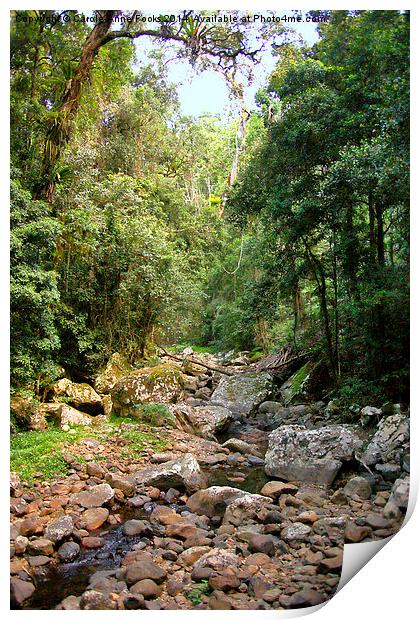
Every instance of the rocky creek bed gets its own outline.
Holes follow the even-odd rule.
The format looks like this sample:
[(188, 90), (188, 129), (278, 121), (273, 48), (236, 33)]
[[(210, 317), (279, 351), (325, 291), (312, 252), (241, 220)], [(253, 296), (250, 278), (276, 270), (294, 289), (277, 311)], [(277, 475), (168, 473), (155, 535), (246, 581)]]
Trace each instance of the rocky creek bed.
[(340, 578), (344, 544), (381, 539), (397, 532), (404, 518), (409, 493), (408, 418), (398, 407), (370, 414), (375, 419), (368, 430), (359, 425), (342, 425), (325, 402), (285, 406), (284, 400), (270, 400), (274, 391), (266, 372), (222, 379), (198, 399), (201, 379), (195, 383), (193, 392), (183, 394), (177, 404), (170, 406), (178, 424), (155, 430), (165, 436), (165, 452), (146, 450), (138, 459), (124, 458), (117, 452), (118, 444), (106, 439), (107, 419), (98, 420), (105, 430), (102, 440), (85, 438), (73, 444), (66, 454), (68, 474), (53, 481), (37, 481), (32, 487), (11, 474), (11, 606), (18, 609), (226, 609), (286, 609), (313, 606), (333, 596)]

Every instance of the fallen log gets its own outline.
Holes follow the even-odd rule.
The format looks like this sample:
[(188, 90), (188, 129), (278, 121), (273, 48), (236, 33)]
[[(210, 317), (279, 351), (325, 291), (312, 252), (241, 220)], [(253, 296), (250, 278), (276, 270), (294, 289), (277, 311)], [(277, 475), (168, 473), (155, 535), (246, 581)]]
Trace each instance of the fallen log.
[(307, 352), (306, 352), (288, 359), (284, 362), (271, 365), (267, 365), (267, 366), (260, 363), (257, 366), (258, 370), (262, 370), (266, 371), (273, 370), (277, 370), (286, 366), (291, 363), (302, 359), (302, 360), (309, 357), (311, 353)]
[(179, 357), (169, 353), (162, 346), (157, 347), (164, 353), (164, 355), (179, 362), (184, 363), (187, 361), (204, 367), (209, 370), (230, 376), (235, 376), (233, 375), (237, 374), (218, 367), (211, 366), (195, 359), (189, 355), (184, 358)]

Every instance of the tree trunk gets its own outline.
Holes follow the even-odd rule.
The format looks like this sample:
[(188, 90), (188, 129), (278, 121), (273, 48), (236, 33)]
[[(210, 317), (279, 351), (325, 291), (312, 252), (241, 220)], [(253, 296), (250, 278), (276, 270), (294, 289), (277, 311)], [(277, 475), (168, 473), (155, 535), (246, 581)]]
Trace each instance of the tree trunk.
[(62, 149), (70, 139), (72, 127), (76, 114), (79, 109), (83, 85), (89, 80), (93, 62), (100, 48), (108, 41), (107, 36), (112, 24), (113, 18), (118, 11), (109, 10), (107, 11), (96, 11), (100, 20), (94, 27), (84, 43), (79, 64), (63, 96), (57, 117), (49, 129), (44, 149), (44, 155), (40, 183), (35, 192), (37, 198), (46, 198), (49, 203), (53, 201), (56, 182), (53, 174), (54, 168), (60, 157)]
[(385, 252), (384, 231), (383, 214), (384, 210), (382, 205), (376, 205), (375, 211), (376, 215), (377, 239), (377, 254), (378, 264), (382, 267), (385, 263)]

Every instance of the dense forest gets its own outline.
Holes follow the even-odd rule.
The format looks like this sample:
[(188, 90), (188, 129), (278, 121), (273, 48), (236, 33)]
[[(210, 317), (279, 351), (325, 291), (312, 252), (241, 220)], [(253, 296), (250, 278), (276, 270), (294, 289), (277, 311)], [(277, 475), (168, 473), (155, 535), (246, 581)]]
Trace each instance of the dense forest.
[[(114, 352), (122, 352), (133, 365), (154, 354), (156, 345), (192, 345), (216, 351), (235, 349), (265, 354), (289, 345), (323, 363), (329, 389), (349, 400), (367, 397), (408, 401), (409, 13), (398, 11), (328, 11), (318, 25), (319, 40), (311, 47), (291, 36), (285, 25), (198, 24), (186, 11), (179, 22), (150, 25), (135, 21), (116, 25), (117, 11), (96, 11), (97, 24), (61, 19), (58, 11), (28, 12), (34, 19), (11, 20), (11, 375), (13, 392), (29, 392), (41, 400), (44, 390), (66, 371), (75, 380), (89, 380)], [(239, 112), (226, 119), (209, 115), (193, 118), (182, 115), (176, 89), (167, 78), (168, 54), (174, 59), (187, 59), (198, 71), (213, 69), (224, 75)], [(255, 109), (246, 110), (242, 81), (260, 60), (258, 40), (271, 47), (277, 63), (264, 88), (257, 92)], [(136, 60), (136, 40), (147, 37), (151, 46), (147, 60)]]
[[(299, 33), (297, 13), (253, 15), (239, 11), (182, 11), (172, 16), (111, 10), (79, 11), (28, 11), (11, 13), (11, 288), (10, 589), (12, 609), (99, 610), (283, 610), (320, 606), (333, 596), (340, 584), (345, 543), (385, 542), (396, 534), (410, 513), (410, 435), (408, 371), (409, 311), (409, 13), (405, 11), (311, 11), (300, 15), (313, 34), (311, 45)], [(202, 80), (204, 98), (214, 96), (208, 84), (216, 76), (227, 94), (222, 112), (187, 115), (179, 67)]]

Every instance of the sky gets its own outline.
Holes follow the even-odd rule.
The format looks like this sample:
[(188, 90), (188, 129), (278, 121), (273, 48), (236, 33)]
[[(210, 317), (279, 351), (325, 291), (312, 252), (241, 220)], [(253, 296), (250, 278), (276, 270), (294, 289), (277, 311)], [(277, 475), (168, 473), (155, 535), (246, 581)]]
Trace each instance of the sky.
[[(176, 85), (182, 114), (190, 116), (199, 116), (206, 113), (223, 116), (228, 113), (232, 105), (229, 99), (228, 88), (222, 76), (210, 70), (197, 74), (186, 61), (178, 61), (168, 64), (168, 80)], [(256, 72), (253, 84), (245, 90), (246, 105), (250, 110), (254, 107), (254, 98), (257, 91), (266, 83), (266, 79), (274, 67), (275, 61), (268, 53), (265, 60)], [(313, 44), (318, 38), (316, 30), (316, 24), (302, 22), (288, 25), (302, 35), (308, 44)], [(138, 48), (139, 53), (146, 46), (141, 42)]]

